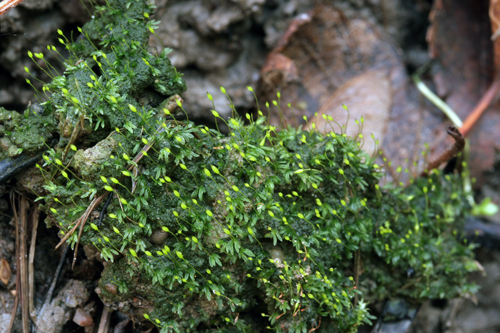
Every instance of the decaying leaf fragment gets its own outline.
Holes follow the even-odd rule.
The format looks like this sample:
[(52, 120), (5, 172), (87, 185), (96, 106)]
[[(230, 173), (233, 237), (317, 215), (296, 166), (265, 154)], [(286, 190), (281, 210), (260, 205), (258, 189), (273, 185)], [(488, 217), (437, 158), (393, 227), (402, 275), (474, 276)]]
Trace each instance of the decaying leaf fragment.
[(6, 286), (9, 282), (11, 277), (11, 269), (9, 264), (5, 258), (2, 258), (0, 261), (0, 279)]
[[(372, 70), (359, 75), (348, 81), (340, 87), (322, 104), (317, 116), (313, 117), (309, 123), (309, 128), (312, 128), (312, 122), (321, 133), (327, 133), (332, 130), (339, 132), (345, 132), (348, 136), (355, 137), (362, 133), (365, 142), (371, 140), (370, 136), (373, 134), (375, 138), (382, 142), (390, 112), (392, 101), (392, 94), (390, 81), (384, 70)], [(343, 131), (335, 123), (329, 122), (334, 126), (333, 130), (330, 126), (328, 120), (323, 117), (323, 114), (329, 115), (341, 126), (346, 127)], [(365, 120), (361, 133), (359, 126), (355, 124), (355, 119), (360, 120), (362, 116)], [(373, 144), (365, 144), (364, 149), (370, 153), (373, 151)], [(342, 105), (347, 105), (348, 112), (344, 109)]]

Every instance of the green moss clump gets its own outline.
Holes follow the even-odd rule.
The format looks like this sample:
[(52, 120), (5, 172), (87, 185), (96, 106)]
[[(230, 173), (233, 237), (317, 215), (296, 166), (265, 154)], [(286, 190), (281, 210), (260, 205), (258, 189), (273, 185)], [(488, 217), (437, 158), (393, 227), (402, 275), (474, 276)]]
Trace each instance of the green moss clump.
[[(23, 153), (28, 156), (39, 151), (49, 144), (55, 131), (56, 121), (49, 115), (45, 115), (34, 111), (35, 107), (26, 109), (24, 116), (14, 111), (9, 111), (0, 106), (0, 161), (9, 158), (15, 158), (19, 156)], [(36, 109), (40, 109), (37, 104)]]
[(143, 1), (110, 0), (108, 6), (97, 8), (96, 18), (81, 29), (84, 38), (74, 44), (60, 38), (73, 55), (65, 75), (57, 77), (46, 88), (53, 94), (44, 106), (53, 110), (59, 122), (60, 142), (44, 156), (45, 165), (40, 170), (46, 180), (45, 208), (49, 223), (55, 222), (74, 246), (79, 235), (70, 231), (87, 210), (102, 210), (109, 193), (111, 201), (101, 225), (95, 218), (87, 221), (81, 237), (81, 243), (95, 246), (108, 262), (99, 284), (99, 295), (106, 305), (151, 322), (166, 331), (188, 332), (202, 329), (232, 332), (251, 331), (251, 313), (263, 314), (266, 325), (280, 332), (305, 332), (319, 326), (318, 332), (356, 332), (358, 326), (371, 320), (365, 302), (391, 297), (403, 297), (415, 301), (431, 298), (452, 298), (475, 291), (475, 286), (466, 283), (466, 274), (475, 269), (471, 245), (462, 242), (460, 231), (469, 208), (463, 197), (459, 177), (434, 174), (428, 178), (416, 179), (410, 187), (378, 188), (382, 170), (359, 148), (359, 142), (342, 134), (310, 132), (292, 128), (278, 129), (267, 124), (264, 117), (248, 117), (246, 123), (236, 117), (228, 121), (229, 135), (191, 123), (161, 118), (167, 98), (185, 90), (185, 84), (166, 57), (166, 51), (154, 57), (146, 51), (149, 31), (154, 31), (154, 22), (147, 20), (153, 9)]
[[(141, 299), (150, 318), (158, 319), (160, 325), (181, 331), (195, 330), (201, 322), (219, 326), (234, 322), (236, 314), (260, 307), (277, 330), (298, 332), (318, 326), (320, 317), (338, 332), (349, 332), (370, 318), (364, 301), (401, 296), (417, 301), (429, 298), (451, 298), (473, 291), (474, 287), (466, 283), (466, 273), (475, 269), (472, 259), (472, 247), (461, 242), (458, 233), (468, 207), (461, 194), (458, 177), (435, 175), (425, 179), (419, 179), (408, 188), (382, 189), (377, 186), (381, 174), (353, 139), (333, 133), (326, 135), (289, 128), (277, 131), (261, 117), (247, 125), (237, 119), (230, 119), (230, 136), (188, 123), (163, 122), (159, 128), (145, 128), (142, 145), (154, 143), (145, 156), (137, 163), (131, 161), (138, 151), (124, 149), (109, 161), (116, 171), (112, 177), (104, 177), (96, 184), (98, 196), (112, 190), (116, 196), (108, 208), (109, 214), (101, 227), (92, 221), (82, 237), (83, 242), (95, 245), (107, 259), (113, 261), (116, 254), (125, 255), (106, 267), (100, 282), (101, 297), (107, 305), (123, 310), (138, 308), (133, 299)], [(47, 198), (48, 207), (54, 210), (52, 215), (66, 231), (85, 208), (84, 203), (67, 210), (62, 204)], [(61, 186), (76, 191), (70, 196), (63, 196), (55, 190), (53, 197), (67, 203), (80, 201), (77, 197), (79, 190), (74, 180), (61, 181)], [(153, 231), (167, 234), (159, 244), (151, 238)], [(120, 131), (112, 136), (132, 141), (132, 134)], [(132, 165), (141, 171), (135, 176), (126, 169)], [(414, 277), (406, 277), (409, 267), (415, 271)], [(354, 303), (355, 293), (360, 299)]]
[[(186, 88), (184, 80), (171, 64), (167, 56), (169, 49), (165, 49), (157, 55), (150, 54), (147, 49), (150, 31), (156, 24), (148, 19), (154, 8), (143, 1), (110, 1), (108, 6), (97, 6), (94, 14), (95, 18), (79, 29), (82, 37), (75, 43), (70, 43), (59, 30), (60, 40), (72, 54), (67, 61), (65, 75), (56, 77), (43, 89), (53, 94), (44, 106), (55, 110), (55, 115), (59, 121), (59, 131), (64, 139), (59, 142), (59, 146), (66, 146), (87, 136), (86, 145), (91, 145), (109, 134), (111, 129), (124, 127), (131, 131), (144, 125), (145, 119), (131, 109), (128, 105), (134, 105), (149, 115), (158, 111), (156, 107), (165, 102), (170, 96), (184, 92)], [(58, 52), (54, 46), (48, 46), (50, 52)]]

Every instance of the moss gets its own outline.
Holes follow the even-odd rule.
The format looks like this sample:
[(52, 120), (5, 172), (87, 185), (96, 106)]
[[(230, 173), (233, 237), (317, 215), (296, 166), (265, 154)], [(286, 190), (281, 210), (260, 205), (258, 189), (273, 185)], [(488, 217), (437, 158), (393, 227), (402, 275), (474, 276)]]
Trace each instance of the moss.
[[(65, 76), (56, 77), (46, 87), (52, 94), (44, 106), (53, 111), (58, 123), (59, 143), (44, 156), (45, 165), (39, 169), (46, 179), (45, 211), (65, 234), (82, 215), (92, 200), (106, 198), (111, 191), (112, 198), (102, 224), (88, 220), (81, 238), (82, 243), (96, 246), (108, 263), (99, 282), (100, 297), (107, 306), (129, 312), (137, 318), (151, 321), (165, 332), (206, 330), (249, 331), (256, 322), (244, 314), (262, 313), (267, 325), (279, 332), (304, 332), (321, 325), (318, 332), (354, 332), (371, 318), (365, 302), (390, 297), (404, 297), (415, 302), (430, 298), (453, 298), (473, 292), (476, 288), (466, 282), (466, 274), (475, 269), (471, 245), (463, 243), (460, 231), (469, 208), (463, 197), (459, 176), (443, 176), (437, 173), (428, 178), (414, 180), (412, 186), (379, 188), (381, 169), (360, 150), (358, 141), (341, 134), (311, 132), (290, 128), (278, 129), (267, 124), (264, 117), (248, 118), (246, 124), (236, 116), (228, 121), (229, 135), (191, 123), (159, 118), (171, 97), (185, 90), (185, 83), (166, 57), (166, 50), (155, 56), (147, 53), (147, 40), (156, 23), (147, 19), (153, 10), (146, 2), (113, 0), (105, 7), (97, 7), (96, 17), (81, 29), (84, 38), (72, 44), (62, 36), (61, 40), (72, 53)], [(78, 239), (75, 232), (68, 239), (74, 245)], [(160, 230), (163, 234), (159, 242), (155, 236)], [(415, 274), (406, 276), (410, 267)], [(94, 209), (103, 210), (103, 202)]]
[(55, 122), (53, 118), (49, 113), (45, 114), (43, 109), (39, 112), (35, 112), (29, 108), (25, 111), (24, 116), (15, 111), (9, 111), (4, 108), (0, 107), (0, 160), (7, 158), (16, 158), (22, 154), (29, 155), (39, 151), (47, 146), (51, 143), (55, 129)]
[[(473, 290), (473, 286), (466, 284), (466, 273), (474, 269), (471, 247), (456, 239), (468, 207), (460, 194), (459, 178), (436, 174), (427, 179), (418, 179), (408, 188), (379, 189), (377, 185), (381, 174), (353, 140), (333, 133), (327, 136), (288, 128), (266, 136), (273, 128), (265, 124), (264, 117), (245, 125), (235, 118), (229, 124), (233, 134), (227, 137), (201, 127), (165, 124), (163, 132), (151, 129), (144, 142), (157, 142), (138, 164), (140, 174), (120, 176), (134, 154), (133, 149), (124, 151), (129, 158), (116, 158), (114, 178), (105, 178), (122, 202), (115, 198), (108, 209), (109, 215), (102, 226), (87, 227), (83, 241), (94, 244), (110, 261), (113, 254), (123, 253), (125, 257), (105, 268), (100, 284), (101, 291), (113, 279), (129, 289), (115, 295), (103, 293), (101, 297), (109, 306), (130, 302), (132, 297), (139, 297), (149, 304), (149, 315), (167, 326), (174, 324), (182, 331), (196, 328), (201, 322), (216, 325), (234, 321), (234, 313), (250, 311), (257, 302), (266, 304), (270, 323), (279, 330), (298, 331), (317, 326), (320, 315), (331, 321), (330, 325), (343, 333), (370, 319), (363, 302), (353, 303), (353, 296), (358, 292), (366, 301), (401, 296), (418, 301), (429, 298), (447, 298), (465, 294)], [(160, 243), (151, 241), (150, 234), (159, 228), (169, 235)], [(360, 257), (359, 284), (354, 284), (355, 269), (353, 264), (355, 255)], [(51, 214), (65, 228), (69, 228), (69, 215)], [(408, 279), (405, 275), (410, 266), (415, 272), (415, 277)], [(135, 192), (131, 193), (131, 181), (137, 183)], [(53, 202), (51, 206), (59, 211), (62, 207)], [(100, 180), (97, 186), (102, 188), (106, 183)]]

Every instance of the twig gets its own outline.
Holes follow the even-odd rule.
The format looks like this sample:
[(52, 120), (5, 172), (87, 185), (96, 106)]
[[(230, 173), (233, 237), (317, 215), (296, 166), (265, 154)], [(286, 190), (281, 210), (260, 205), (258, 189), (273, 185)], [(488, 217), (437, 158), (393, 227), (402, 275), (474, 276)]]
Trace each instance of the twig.
[(130, 317), (127, 317), (126, 319), (122, 321), (118, 324), (115, 327), (113, 333), (124, 333), (125, 331), (126, 326), (131, 322)]
[(107, 333), (108, 331), (109, 326), (110, 322), (111, 312), (110, 313), (105, 305), (102, 313), (100, 322), (99, 326), (98, 331), (97, 333)]
[(103, 219), (106, 214), (107, 208), (111, 202), (113, 197), (113, 192), (110, 192), (108, 195), (108, 197), (100, 213), (100, 214), (97, 226), (101, 226), (102, 222)]
[(326, 82), (328, 86), (328, 87), (331, 91), (335, 91), (338, 88), (333, 81), (331, 75), (327, 75), (330, 73), (327, 69), (328, 67), (317, 53), (306, 39), (299, 39), (301, 45), (306, 52), (311, 57), (318, 67)]
[(446, 151), (433, 161), (430, 162), (425, 170), (421, 174), (421, 176), (427, 176), (430, 171), (438, 167), (443, 163), (448, 161), (454, 157), (464, 149), (465, 145), (465, 141), (462, 135), (458, 129), (453, 126), (449, 125), (447, 131), (447, 132), (456, 142)]
[(80, 130), (79, 123), (76, 123), (71, 136), (68, 143), (63, 152), (62, 158), (63, 160), (64, 161), (71, 146), (76, 140), (80, 132)]
[(421, 81), (420, 76), (422, 74), (430, 67), (430, 62), (420, 68), (412, 78), (416, 86), (422, 94), (428, 98), (431, 102), (444, 112), (453, 123), (460, 131), (464, 137), (468, 135), (471, 129), (494, 99), (500, 90), (500, 83), (498, 80), (494, 80), (493, 82), (480, 100), (476, 106), (463, 123), (453, 110), (435, 94)]
[(87, 210), (82, 219), (80, 229), (78, 235), (77, 242), (74, 249), (74, 254), (71, 268), (74, 269), (74, 266), (76, 262), (79, 244), (80, 239), (86, 222), (88, 218), (94, 209), (104, 198), (106, 194), (103, 195), (96, 199), (94, 199), (95, 203), (90, 205), (87, 209)]
[(9, 325), (7, 329), (7, 333), (11, 333), (12, 329), (15, 319), (17, 311), (19, 298), (20, 290), (20, 276), (21, 275), (17, 274), (16, 281), (16, 294), (10, 320)]
[(459, 310), (462, 306), (464, 302), (464, 299), (455, 299), (454, 302), (453, 306), (451, 310), (448, 315), (444, 324), (444, 328), (446, 329), (450, 329), (451, 328)]
[(310, 329), (308, 332), (309, 333), (310, 333), (317, 330), (321, 325), (321, 318), (322, 318), (320, 315), (319, 320), (318, 326), (315, 327)]
[(70, 246), (68, 245), (65, 250), (59, 262), (58, 266), (56, 270), (55, 275), (45, 299), (43, 306), (48, 305), (49, 305), (52, 299), (53, 293), (55, 289), (57, 282), (65, 260), (69, 252)]
[(37, 231), (39, 219), (39, 212), (38, 208), (39, 204), (36, 202), (32, 216), (32, 231), (29, 255), (28, 277), (29, 279), (29, 310), (30, 316), (35, 323), (36, 321), (35, 319), (36, 315), (34, 305), (34, 291), (35, 293), (34, 284), (34, 262), (36, 245)]
[[(355, 287), (357, 287), (360, 273), (360, 259), (361, 261), (360, 254), (361, 256), (359, 248), (355, 253), (355, 268), (354, 279)], [(355, 293), (354, 296), (354, 307), (356, 307), (357, 303), (358, 293)]]
[[(16, 259), (17, 263), (16, 266), (20, 268), (19, 245), (19, 235), (18, 218), (15, 200), (14, 193), (15, 192), (11, 191), (10, 196), (11, 205), (12, 209), (13, 209), (16, 233)], [(14, 303), (8, 328), (7, 333), (11, 333), (15, 319), (17, 311), (19, 298), (21, 293), (20, 286), (20, 274), (16, 274), (16, 293)]]
[(28, 217), (27, 216), (28, 203), (24, 195), (21, 196), (20, 213), (20, 220), (21, 224), (20, 233), (20, 251), (19, 255), (20, 261), (21, 289), (21, 297), (22, 317), (22, 321), (23, 333), (30, 333), (29, 328), (29, 309), (28, 296), (29, 292), (28, 287), (27, 255), (26, 243), (27, 233), (26, 235)]
[(471, 129), (478, 120), (482, 114), (487, 108), (491, 103), (498, 93), (500, 89), (500, 84), (496, 79), (490, 86), (486, 92), (480, 100), (474, 109), (465, 120), (460, 128), (461, 133), (465, 136), (467, 136)]
[(423, 98), (420, 98), (421, 102), (418, 110), (419, 110), (418, 114), (419, 118), (417, 125), (415, 141), (414, 140), (413, 155), (409, 166), (410, 172), (410, 174), (412, 174), (414, 178), (417, 177), (417, 165), (411, 162), (412, 161), (418, 161), (418, 154), (419, 148), (421, 141), (421, 133), (423, 125), (423, 117), (424, 119), (423, 110)]
[(75, 264), (78, 251), (79, 242), (83, 229), (88, 218), (94, 209), (104, 198), (108, 194), (103, 194), (92, 201), (85, 212), (80, 218), (75, 221), (75, 225), (63, 238), (60, 242), (55, 248), (56, 251), (75, 231), (79, 226), (80, 229), (76, 245), (75, 246), (75, 250), (73, 259), (72, 268), (73, 270)]
[(24, 0), (5, 0), (1, 2), (0, 3), (0, 16), (4, 14), (21, 3)]

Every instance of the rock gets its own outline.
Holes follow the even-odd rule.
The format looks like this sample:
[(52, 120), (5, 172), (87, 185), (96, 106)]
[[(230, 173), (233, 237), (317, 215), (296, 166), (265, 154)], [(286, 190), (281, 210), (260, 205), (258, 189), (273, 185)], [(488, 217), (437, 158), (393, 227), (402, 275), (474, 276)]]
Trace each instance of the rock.
[(109, 137), (101, 141), (93, 147), (86, 149), (87, 150), (80, 149), (76, 152), (72, 165), (76, 169), (81, 173), (83, 179), (94, 180), (100, 170), (101, 166), (105, 161), (109, 160), (111, 153), (118, 143), (113, 137)]
[(86, 311), (81, 308), (77, 308), (77, 309), (73, 318), (73, 321), (78, 325), (83, 327), (92, 325), (94, 322), (92, 318)]
[(37, 323), (38, 332), (49, 333), (57, 333), (62, 332), (62, 329), (66, 322), (73, 318), (73, 312), (75, 307), (81, 307), (88, 301), (90, 294), (88, 289), (82, 281), (74, 280), (69, 280), (64, 286), (63, 288), (52, 301), (50, 304), (44, 304), (37, 317)]
[(161, 229), (155, 229), (152, 233), (151, 238), (150, 236), (150, 241), (155, 244), (163, 244), (167, 238), (169, 234)]

